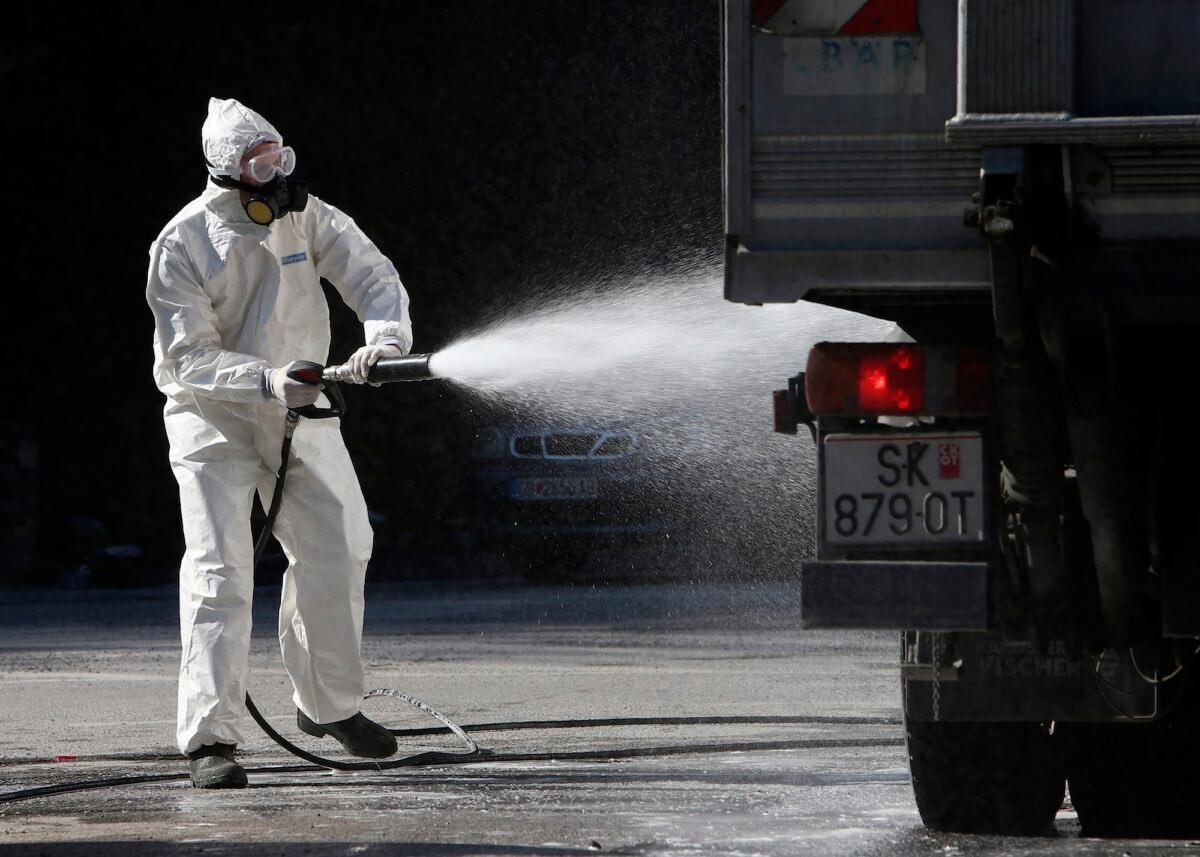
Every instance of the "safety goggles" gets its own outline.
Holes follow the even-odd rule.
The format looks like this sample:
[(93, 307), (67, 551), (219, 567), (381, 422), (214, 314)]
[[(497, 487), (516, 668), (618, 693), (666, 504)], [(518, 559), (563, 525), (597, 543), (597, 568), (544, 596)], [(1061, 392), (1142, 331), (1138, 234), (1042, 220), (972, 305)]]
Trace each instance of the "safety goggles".
[(259, 183), (265, 183), (274, 178), (276, 174), (289, 175), (293, 172), (296, 162), (296, 156), (292, 147), (287, 146), (270, 150), (258, 155), (246, 162), (244, 174)]

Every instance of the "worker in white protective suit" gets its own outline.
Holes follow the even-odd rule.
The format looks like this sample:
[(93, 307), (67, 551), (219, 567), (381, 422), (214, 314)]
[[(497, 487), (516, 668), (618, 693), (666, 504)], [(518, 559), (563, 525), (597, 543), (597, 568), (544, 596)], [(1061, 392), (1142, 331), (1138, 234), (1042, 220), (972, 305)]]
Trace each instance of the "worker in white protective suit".
[[(207, 189), (173, 218), (150, 247), (147, 299), (155, 319), (153, 377), (166, 398), (164, 413), (172, 467), (179, 484), (186, 549), (180, 572), (182, 658), (178, 690), (177, 739), (197, 787), (240, 787), (247, 776), (232, 754), (241, 737), (251, 631), (252, 561), (251, 509), (255, 490), (266, 505), (274, 487), (287, 409), (317, 402), (320, 388), (287, 377), (293, 361), (327, 362), (330, 343), (329, 312), (319, 280), (325, 277), (364, 323), (366, 344), (348, 359), (354, 381), (361, 384), (377, 359), (406, 355), (412, 341), (407, 295), (392, 264), (347, 216), (290, 179), (296, 155), (269, 122), (234, 99), (212, 99), (201, 133), (209, 174)], [(336, 419), (301, 420), (294, 437), (287, 486), (274, 530), (290, 563), (283, 582), (278, 629), (285, 664), (293, 684), (298, 726), (309, 735), (335, 737), (354, 755), (381, 759), (396, 752), (395, 737), (360, 713), (366, 683), (360, 654), (364, 574), (373, 546), (366, 506)]]

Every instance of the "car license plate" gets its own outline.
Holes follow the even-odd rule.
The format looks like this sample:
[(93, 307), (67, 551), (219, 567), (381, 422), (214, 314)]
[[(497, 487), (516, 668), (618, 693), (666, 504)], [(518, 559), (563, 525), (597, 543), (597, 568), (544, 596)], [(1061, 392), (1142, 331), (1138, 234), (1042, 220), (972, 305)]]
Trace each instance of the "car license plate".
[(575, 499), (595, 499), (599, 497), (598, 479), (575, 477), (550, 477), (548, 478), (515, 478), (509, 481), (509, 498), (516, 500), (552, 500)]
[(837, 434), (825, 436), (823, 448), (822, 537), (825, 545), (977, 544), (985, 540), (983, 440), (979, 432), (953, 432), (940, 434), (878, 435)]

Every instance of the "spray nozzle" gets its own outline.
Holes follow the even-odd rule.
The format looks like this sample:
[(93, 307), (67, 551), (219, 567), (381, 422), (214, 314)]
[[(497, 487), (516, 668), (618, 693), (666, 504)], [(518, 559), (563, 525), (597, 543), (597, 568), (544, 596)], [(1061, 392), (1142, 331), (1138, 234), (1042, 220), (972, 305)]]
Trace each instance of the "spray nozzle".
[[(416, 354), (403, 357), (380, 360), (369, 369), (367, 381), (373, 383), (389, 383), (394, 382), (428, 380), (435, 377), (430, 367), (431, 354)], [(349, 380), (351, 371), (347, 364), (326, 368), (323, 373), (322, 381), (344, 382)]]

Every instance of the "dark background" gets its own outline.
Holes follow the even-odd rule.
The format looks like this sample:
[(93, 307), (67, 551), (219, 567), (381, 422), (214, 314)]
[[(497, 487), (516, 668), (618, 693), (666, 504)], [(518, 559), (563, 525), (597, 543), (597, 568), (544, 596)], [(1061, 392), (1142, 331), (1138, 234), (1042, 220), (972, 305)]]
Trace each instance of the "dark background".
[[(205, 187), (199, 134), (209, 96), (234, 97), (266, 116), (298, 152), (299, 170), (315, 193), (347, 211), (394, 262), (411, 295), (418, 352), (435, 350), (505, 305), (570, 274), (720, 250), (719, 18), (717, 0), (656, 0), (652, 3), (481, 0), (454, 4), (406, 3), (337, 6), (315, 15), (299, 6), (162, 5), (137, 11), (10, 13), (0, 44), (6, 131), (3, 183), (7, 201), (5, 356), (14, 373), (0, 425), (2, 584), (64, 581), (103, 545), (139, 545), (138, 573), (151, 580), (173, 580), (181, 548), (176, 487), (168, 465), (159, 394), (151, 378), (153, 322), (144, 298), (148, 246), (171, 216)], [(345, 434), (371, 507), (389, 522), (377, 547), (378, 566), (400, 554), (451, 550), (466, 528), (461, 469), (481, 416), (442, 385), (417, 385), (391, 397), (353, 388)], [(332, 360), (342, 359), (363, 341), (360, 324), (334, 295)]]

